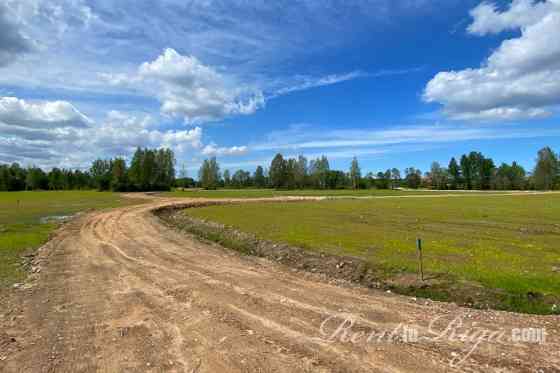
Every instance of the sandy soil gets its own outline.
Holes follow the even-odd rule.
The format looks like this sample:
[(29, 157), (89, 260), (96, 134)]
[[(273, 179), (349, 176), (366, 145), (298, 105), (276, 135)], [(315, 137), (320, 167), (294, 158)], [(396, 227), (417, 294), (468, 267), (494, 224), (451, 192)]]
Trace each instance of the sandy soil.
[[(475, 371), (495, 372), (518, 371), (560, 371), (560, 317), (520, 315), (494, 311), (480, 311), (351, 286), (334, 285), (316, 275), (301, 273), (263, 259), (242, 256), (214, 245), (205, 243), (163, 225), (151, 212), (156, 208), (186, 201), (150, 197), (148, 204), (82, 215), (65, 224), (39, 253), (33, 273), (28, 282), (3, 297), (0, 312), (0, 371), (7, 372), (313, 372), (414, 372)], [(522, 342), (511, 340), (516, 328), (546, 329), (546, 339)], [(346, 333), (336, 331), (346, 318), (353, 320), (355, 325), (344, 324)], [(485, 330), (497, 333), (476, 343)], [(189, 202), (196, 204), (206, 202), (198, 199)]]

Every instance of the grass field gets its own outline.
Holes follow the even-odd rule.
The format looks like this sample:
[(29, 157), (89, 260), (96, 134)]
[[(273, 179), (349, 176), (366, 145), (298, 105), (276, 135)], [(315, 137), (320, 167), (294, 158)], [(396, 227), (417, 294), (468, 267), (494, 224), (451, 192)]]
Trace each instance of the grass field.
[(192, 189), (186, 189), (183, 191), (179, 190), (163, 193), (164, 196), (171, 197), (198, 198), (263, 198), (287, 196), (383, 196), (421, 195), (448, 194), (491, 194), (500, 192), (459, 191), (442, 191), (420, 190), (380, 190), (376, 189), (360, 190), (352, 190), (348, 189), (338, 190), (286, 190), (264, 189), (222, 189), (214, 190)]
[(498, 289), (509, 296), (502, 308), (526, 312), (550, 313), (550, 303), (527, 301), (526, 294), (552, 301), (560, 300), (560, 194), (514, 196), (471, 195), (449, 198), (406, 198), (398, 199), (334, 200), (315, 202), (251, 204), (216, 206), (185, 210), (191, 216), (219, 222), (246, 232), (254, 233), (260, 238), (287, 243), (308, 249), (360, 257), (391, 272), (412, 273), (417, 270), (416, 237), (423, 238), (426, 271), (451, 277), (456, 281), (472, 282), (489, 289)]
[(98, 209), (118, 206), (136, 202), (121, 197), (117, 194), (91, 191), (61, 191), (59, 192), (0, 192), (0, 287), (9, 285), (22, 279), (24, 275), (21, 265), (21, 254), (28, 249), (36, 248), (46, 241), (49, 235), (56, 226), (59, 217), (71, 215), (84, 210), (93, 208)]

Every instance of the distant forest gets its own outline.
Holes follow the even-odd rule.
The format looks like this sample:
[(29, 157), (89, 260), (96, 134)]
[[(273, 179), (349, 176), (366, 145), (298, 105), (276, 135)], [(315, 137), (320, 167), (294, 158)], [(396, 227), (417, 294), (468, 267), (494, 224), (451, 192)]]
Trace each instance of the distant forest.
[(388, 169), (383, 172), (362, 174), (357, 158), (353, 159), (347, 171), (331, 169), (327, 157), (309, 160), (303, 156), (296, 158), (286, 158), (281, 154), (276, 154), (267, 170), (259, 165), (253, 174), (240, 169), (231, 175), (228, 169), (221, 173), (219, 165), (215, 158), (204, 161), (199, 172), (199, 186), (208, 189), (214, 189), (219, 187), (234, 188), (245, 188), (249, 187), (287, 189), (350, 189), (394, 189), (404, 187), (413, 189), (424, 188), (443, 190), (450, 189), (481, 190), (543, 190), (560, 189), (560, 166), (557, 155), (548, 147), (539, 150), (534, 169), (529, 173), (517, 163), (496, 165), (492, 159), (485, 157), (481, 152), (472, 152), (450, 160), (447, 167), (443, 167), (437, 162), (433, 162), (429, 171), (424, 173), (415, 167), (406, 168), (403, 173), (397, 168)]
[(96, 189), (102, 191), (162, 191), (169, 190), (176, 184), (175, 171), (175, 159), (173, 151), (169, 149), (145, 149), (137, 148), (129, 167), (124, 159), (118, 158), (108, 160), (98, 159), (93, 162), (91, 168), (87, 171), (54, 168), (47, 172), (37, 167), (23, 168), (16, 163), (10, 165), (0, 165), (0, 191), (45, 190), (67, 190)]
[(259, 165), (253, 173), (239, 169), (232, 174), (227, 169), (222, 172), (216, 158), (206, 159), (199, 170), (198, 181), (188, 177), (183, 169), (176, 179), (175, 158), (171, 149), (137, 149), (129, 166), (123, 158), (95, 160), (88, 171), (53, 168), (48, 172), (36, 167), (23, 168), (16, 163), (9, 165), (0, 165), (0, 191), (97, 189), (103, 191), (164, 191), (176, 187), (182, 188), (199, 187), (207, 189), (226, 188), (324, 189), (368, 189), (425, 188), (442, 190), (451, 189), (480, 190), (549, 190), (560, 189), (560, 169), (559, 157), (547, 146), (538, 152), (535, 167), (529, 172), (517, 163), (496, 165), (492, 159), (474, 151), (457, 158), (453, 157), (445, 167), (434, 161), (429, 171), (425, 173), (411, 166), (402, 171), (394, 168), (375, 173), (370, 172), (363, 174), (356, 158), (352, 160), (347, 171), (331, 169), (326, 155), (310, 161), (302, 155), (297, 158), (286, 158), (278, 153), (266, 169)]

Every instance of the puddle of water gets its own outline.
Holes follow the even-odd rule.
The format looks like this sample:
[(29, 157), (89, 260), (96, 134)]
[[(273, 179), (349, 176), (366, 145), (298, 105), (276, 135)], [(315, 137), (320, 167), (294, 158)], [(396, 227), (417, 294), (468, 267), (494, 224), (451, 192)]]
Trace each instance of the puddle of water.
[(47, 216), (40, 218), (40, 223), (43, 224), (54, 222), (63, 222), (71, 218), (71, 215), (53, 215), (51, 216)]

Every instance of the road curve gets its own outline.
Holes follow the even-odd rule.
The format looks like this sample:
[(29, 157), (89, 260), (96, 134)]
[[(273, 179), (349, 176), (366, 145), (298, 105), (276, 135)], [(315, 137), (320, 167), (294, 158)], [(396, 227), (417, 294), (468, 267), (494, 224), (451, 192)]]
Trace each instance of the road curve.
[[(350, 286), (337, 286), (312, 274), (302, 274), (262, 259), (245, 257), (166, 227), (152, 212), (156, 208), (179, 203), (205, 203), (201, 200), (152, 198), (147, 204), (81, 215), (63, 226), (41, 251), (42, 268), (33, 281), (4, 299), (0, 316), (0, 372), (407, 372), (490, 371), (560, 371), (559, 318), (465, 309), (453, 305), (428, 301)], [(547, 333), (544, 344), (508, 341), (514, 328), (545, 328)], [(477, 330), (504, 331), (501, 340), (488, 338), (475, 346)], [(353, 326), (331, 338), (346, 316), (355, 321)], [(463, 322), (460, 328), (448, 327), (453, 319)], [(458, 338), (461, 333), (472, 338), (462, 341)], [(359, 332), (376, 338), (361, 338)], [(388, 334), (398, 328), (392, 338)], [(456, 338), (449, 338), (453, 329)]]

